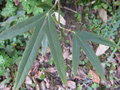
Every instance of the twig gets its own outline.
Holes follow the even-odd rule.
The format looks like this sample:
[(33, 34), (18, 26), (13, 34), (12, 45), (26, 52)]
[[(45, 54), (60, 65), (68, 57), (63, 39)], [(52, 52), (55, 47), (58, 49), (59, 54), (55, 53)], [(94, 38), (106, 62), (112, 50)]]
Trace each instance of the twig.
[(92, 1), (86, 4), (85, 6), (88, 6), (95, 3), (97, 1), (95, 0), (93, 1)]
[(63, 8), (69, 11), (76, 13), (78, 13), (78, 12), (70, 8), (64, 6)]

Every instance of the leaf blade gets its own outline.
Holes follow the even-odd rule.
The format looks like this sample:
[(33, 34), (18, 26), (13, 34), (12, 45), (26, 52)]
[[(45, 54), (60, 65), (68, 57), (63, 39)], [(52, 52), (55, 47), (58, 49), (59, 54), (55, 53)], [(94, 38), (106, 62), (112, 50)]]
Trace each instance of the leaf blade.
[(23, 57), (19, 65), (19, 67), (15, 83), (14, 88), (14, 90), (20, 89), (19, 88), (24, 81), (26, 76), (27, 76), (27, 75), (29, 71), (32, 66), (32, 64), (37, 55), (37, 53), (41, 44), (42, 39), (44, 34), (44, 29), (46, 28), (44, 24), (43, 24), (40, 29), (40, 26), (37, 27), (32, 36), (29, 42), (29, 43), (26, 48), (24, 52)]
[(78, 42), (80, 46), (84, 51), (89, 59), (89, 60), (93, 66), (96, 70), (99, 75), (100, 75), (103, 80), (105, 80), (105, 75), (100, 62), (92, 49), (88, 44), (87, 42), (83, 40), (78, 36), (76, 35), (77, 38), (79, 42)]
[(48, 17), (48, 30), (46, 30), (46, 34), (48, 38), (49, 46), (51, 50), (52, 55), (54, 59), (55, 64), (56, 66), (61, 79), (62, 79), (63, 83), (66, 85), (67, 82), (66, 77), (65, 67), (62, 54), (62, 49), (61, 49), (58, 37), (54, 23), (52, 20), (52, 19), (49, 15)]
[[(28, 19), (17, 24), (13, 26), (8, 30), (4, 31), (5, 32), (0, 33), (0, 40), (5, 40), (13, 37), (19, 34), (26, 32), (37, 25), (39, 21), (40, 23), (39, 24), (42, 24), (41, 20), (42, 22), (44, 18), (44, 14), (40, 14), (35, 16), (34, 16)], [(41, 18), (40, 19), (40, 17), (41, 17)]]
[(83, 39), (83, 40), (96, 42), (96, 43), (105, 45), (115, 47), (117, 47), (116, 44), (111, 41), (104, 38), (95, 34), (89, 32), (83, 31), (77, 31), (76, 34)]
[(72, 62), (74, 77), (76, 75), (79, 64), (80, 58), (80, 49), (79, 51), (80, 47), (78, 44), (77, 39), (74, 35), (73, 33), (72, 46)]

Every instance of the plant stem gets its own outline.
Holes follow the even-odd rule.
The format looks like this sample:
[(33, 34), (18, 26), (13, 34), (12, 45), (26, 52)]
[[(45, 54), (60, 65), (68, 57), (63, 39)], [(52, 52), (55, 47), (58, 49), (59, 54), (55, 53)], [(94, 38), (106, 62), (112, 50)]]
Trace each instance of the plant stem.
[(60, 1), (61, 0), (58, 0), (58, 22), (60, 25), (60, 13), (61, 9), (59, 8), (61, 8)]
[[(117, 50), (119, 49), (115, 48), (112, 53), (110, 57), (112, 58)], [(118, 47), (120, 44), (120, 38), (117, 44)]]
[(48, 9), (50, 10), (46, 13), (48, 13), (56, 7), (58, 0), (55, 0), (55, 3), (51, 9)]

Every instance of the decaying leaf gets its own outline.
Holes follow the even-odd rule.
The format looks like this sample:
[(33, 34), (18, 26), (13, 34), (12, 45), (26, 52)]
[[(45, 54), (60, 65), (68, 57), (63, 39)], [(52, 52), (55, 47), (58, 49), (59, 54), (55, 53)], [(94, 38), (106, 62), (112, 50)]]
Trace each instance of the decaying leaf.
[(115, 54), (116, 58), (120, 64), (120, 54), (116, 53)]
[(100, 77), (92, 70), (89, 71), (89, 72), (92, 77), (93, 78), (91, 78), (94, 83), (98, 83), (99, 85), (100, 81)]
[(35, 78), (38, 78), (42, 75), (44, 75), (44, 72), (43, 71), (39, 71), (35, 74)]
[(44, 80), (46, 84), (46, 87), (49, 88), (50, 88), (50, 83), (49, 79), (45, 78)]
[(44, 71), (51, 73), (55, 73), (57, 70), (53, 67), (49, 67), (51, 68), (48, 68)]
[(25, 82), (25, 84), (30, 85), (32, 84), (32, 79), (31, 81), (30, 77), (27, 76)]
[(79, 77), (83, 79), (83, 78), (87, 78), (87, 76), (85, 72), (84, 72), (82, 67), (79, 67), (77, 72), (79, 76)]
[(55, 12), (55, 16), (57, 21), (59, 21), (59, 16), (60, 18), (60, 22), (62, 25), (66, 25), (66, 21), (65, 20), (62, 16), (61, 14), (60, 16), (58, 12)]
[(63, 51), (63, 57), (64, 59), (68, 59), (70, 54), (69, 49), (66, 49), (66, 47)]
[(109, 48), (109, 46), (107, 46), (100, 44), (97, 49), (96, 51), (96, 55), (99, 56), (105, 53)]
[(16, 6), (18, 6), (20, 2), (19, 0), (15, 0), (14, 2)]
[(98, 11), (99, 13), (100, 18), (104, 21), (102, 22), (105, 22), (107, 21), (107, 11), (105, 9), (101, 9)]
[(76, 87), (76, 83), (72, 81), (67, 81), (67, 86), (72, 89), (75, 89)]
[(11, 87), (6, 87), (1, 90), (11, 90)]

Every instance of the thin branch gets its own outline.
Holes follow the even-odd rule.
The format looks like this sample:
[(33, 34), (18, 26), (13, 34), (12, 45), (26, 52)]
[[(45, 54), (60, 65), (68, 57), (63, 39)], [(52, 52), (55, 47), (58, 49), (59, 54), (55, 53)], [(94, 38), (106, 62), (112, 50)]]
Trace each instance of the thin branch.
[(78, 13), (78, 12), (70, 8), (64, 6), (63, 8), (74, 13)]

